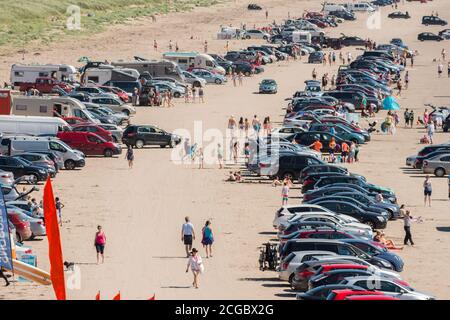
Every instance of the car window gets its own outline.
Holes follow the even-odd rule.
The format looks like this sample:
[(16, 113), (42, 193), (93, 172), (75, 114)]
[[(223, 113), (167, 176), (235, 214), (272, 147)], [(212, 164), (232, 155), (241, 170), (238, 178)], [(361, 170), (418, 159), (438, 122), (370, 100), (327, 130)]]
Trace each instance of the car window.
[(398, 286), (396, 285), (391, 282), (385, 281), (381, 281), (380, 286), (380, 290), (386, 292), (397, 292), (399, 293), (403, 290)]
[(309, 235), (309, 238), (322, 239), (330, 239), (330, 233), (320, 232), (315, 232), (317, 233), (313, 233)]
[(445, 162), (450, 162), (450, 156), (446, 156), (444, 157), (443, 157), (439, 160)]
[(150, 133), (151, 131), (149, 127), (139, 127), (137, 131), (139, 132), (137, 133)]
[(337, 249), (337, 253), (340, 255), (353, 255), (353, 251), (351, 251), (347, 245), (339, 244)]
[(56, 142), (52, 141), (50, 141), (49, 144), (50, 149), (55, 151), (66, 152), (65, 148), (63, 146)]
[(316, 245), (316, 249), (322, 251), (339, 252), (337, 251), (338, 249), (336, 244), (321, 243), (317, 243)]

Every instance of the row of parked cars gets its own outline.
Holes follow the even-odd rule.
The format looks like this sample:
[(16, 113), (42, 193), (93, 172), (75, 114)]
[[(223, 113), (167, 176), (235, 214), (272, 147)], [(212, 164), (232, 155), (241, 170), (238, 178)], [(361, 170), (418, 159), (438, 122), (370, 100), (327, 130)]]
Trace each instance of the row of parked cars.
[[(400, 216), (395, 194), (391, 190), (368, 183), (364, 177), (349, 173), (346, 168), (330, 164), (310, 165), (301, 171), (301, 181), (306, 184), (310, 181), (317, 181), (308, 191), (304, 191), (302, 204), (286, 205), (276, 211), (273, 223), (278, 232), (278, 272), (280, 280), (289, 282), (290, 286), (297, 294), (297, 299), (304, 300), (373, 300), (426, 300), (435, 299), (431, 295), (414, 290), (399, 274), (404, 269), (404, 262), (398, 255), (392, 252), (383, 244), (374, 240), (373, 230), (385, 228), (388, 220), (395, 220)], [(386, 196), (380, 201), (378, 197), (380, 193)]]
[(426, 174), (433, 174), (438, 177), (447, 177), (450, 173), (450, 141), (446, 142), (446, 143), (430, 145), (423, 148), (419, 151), (417, 155), (413, 155), (406, 158), (406, 165), (416, 169), (422, 170)]

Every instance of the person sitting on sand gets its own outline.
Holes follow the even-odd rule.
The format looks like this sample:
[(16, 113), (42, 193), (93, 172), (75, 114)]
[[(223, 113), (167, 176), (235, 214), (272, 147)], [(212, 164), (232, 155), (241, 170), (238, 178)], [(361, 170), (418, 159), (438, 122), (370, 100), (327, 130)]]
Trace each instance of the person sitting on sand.
[(386, 239), (384, 232), (380, 231), (377, 230), (373, 240), (382, 244), (388, 249), (393, 250), (401, 250), (404, 248), (402, 247), (397, 247), (393, 241), (389, 239)]

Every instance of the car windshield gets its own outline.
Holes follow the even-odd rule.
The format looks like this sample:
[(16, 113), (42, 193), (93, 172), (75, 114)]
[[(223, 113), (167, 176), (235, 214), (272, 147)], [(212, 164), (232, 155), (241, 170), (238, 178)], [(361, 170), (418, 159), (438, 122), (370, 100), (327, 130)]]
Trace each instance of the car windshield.
[(23, 158), (19, 157), (15, 157), (15, 159), (21, 163), (22, 165), (29, 166), (33, 165), (32, 162), (29, 161)]
[(264, 85), (274, 85), (276, 82), (273, 80), (263, 80), (262, 83)]

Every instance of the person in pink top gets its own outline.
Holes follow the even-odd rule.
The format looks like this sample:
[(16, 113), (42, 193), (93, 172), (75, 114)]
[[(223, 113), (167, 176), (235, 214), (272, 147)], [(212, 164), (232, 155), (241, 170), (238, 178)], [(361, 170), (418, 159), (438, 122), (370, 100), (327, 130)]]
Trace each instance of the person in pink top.
[(98, 231), (97, 231), (95, 236), (95, 240), (94, 244), (97, 252), (97, 264), (99, 264), (99, 259), (101, 254), (102, 262), (103, 264), (104, 262), (104, 250), (106, 243), (106, 237), (104, 232), (103, 231), (101, 225), (97, 226)]

